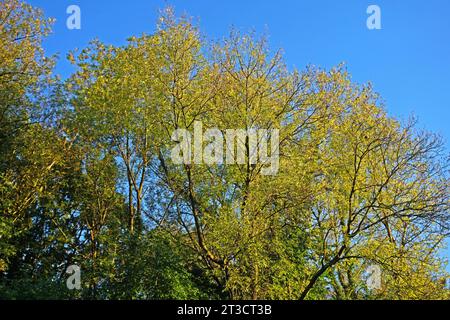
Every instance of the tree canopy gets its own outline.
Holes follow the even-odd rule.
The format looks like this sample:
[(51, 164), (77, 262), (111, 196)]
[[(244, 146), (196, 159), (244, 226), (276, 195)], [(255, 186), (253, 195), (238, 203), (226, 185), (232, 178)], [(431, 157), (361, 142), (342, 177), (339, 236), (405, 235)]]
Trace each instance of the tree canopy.
[[(265, 37), (233, 30), (221, 41), (208, 41), (188, 17), (177, 17), (169, 7), (162, 12), (155, 33), (131, 37), (124, 46), (110, 46), (96, 40), (80, 52), (67, 55), (77, 70), (63, 82), (53, 74), (54, 57), (45, 57), (41, 42), (50, 30), (51, 21), (39, 10), (19, 0), (1, 0), (0, 5), (0, 298), (114, 299), (448, 299), (446, 261), (439, 255), (449, 231), (449, 159), (440, 136), (419, 129), (414, 119), (400, 121), (387, 114), (381, 99), (370, 84), (355, 84), (343, 64), (330, 70), (309, 66), (302, 70), (291, 70), (285, 63), (281, 52), (271, 50)], [(225, 135), (227, 129), (243, 130), (260, 129), (279, 132), (278, 171), (272, 175), (263, 174), (266, 163), (253, 163), (249, 137), (243, 138), (243, 162), (212, 165), (194, 162), (178, 164), (172, 160), (173, 132), (181, 128), (194, 132), (196, 123), (201, 123), (203, 131), (214, 128)], [(71, 265), (81, 267), (81, 290), (68, 290), (66, 269)], [(380, 285), (370, 285), (370, 268), (380, 270)], [(196, 147), (205, 148), (207, 140)]]

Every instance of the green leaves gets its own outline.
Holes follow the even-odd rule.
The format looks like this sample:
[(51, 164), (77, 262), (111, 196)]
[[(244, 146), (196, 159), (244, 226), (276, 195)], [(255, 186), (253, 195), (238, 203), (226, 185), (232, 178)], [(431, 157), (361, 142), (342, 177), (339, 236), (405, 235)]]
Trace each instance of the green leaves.
[[(448, 158), (443, 157), (441, 140), (433, 134), (418, 132), (414, 122), (401, 123), (388, 115), (371, 85), (354, 85), (343, 64), (328, 71), (310, 66), (303, 71), (289, 71), (280, 52), (271, 54), (266, 38), (234, 31), (222, 42), (209, 43), (187, 17), (177, 18), (170, 7), (161, 15), (156, 33), (131, 37), (123, 47), (108, 46), (96, 40), (78, 54), (69, 53), (68, 58), (78, 69), (65, 83), (59, 83), (51, 75), (52, 60), (44, 57), (40, 44), (50, 25), (40, 12), (16, 0), (4, 0), (0, 5), (0, 262), (0, 297), (7, 298), (162, 299), (384, 299), (448, 299), (448, 291), (441, 282), (447, 275), (438, 254), (448, 230)], [(278, 129), (280, 134), (278, 175), (261, 175), (262, 164), (251, 163), (249, 141), (243, 141), (245, 162), (231, 165), (176, 164), (171, 160), (172, 134), (178, 128), (192, 131), (195, 121), (201, 121), (205, 129)], [(66, 267), (75, 264), (82, 270), (82, 290), (69, 292), (65, 286)], [(374, 289), (367, 284), (367, 268), (374, 264), (382, 270), (382, 287)]]

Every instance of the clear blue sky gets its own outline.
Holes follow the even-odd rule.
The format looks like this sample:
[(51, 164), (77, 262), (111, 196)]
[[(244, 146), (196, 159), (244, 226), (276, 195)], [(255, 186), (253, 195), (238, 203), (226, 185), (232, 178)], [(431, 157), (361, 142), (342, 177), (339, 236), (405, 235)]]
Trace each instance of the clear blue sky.
[[(259, 32), (268, 31), (271, 48), (283, 48), (288, 65), (301, 69), (310, 64), (329, 68), (344, 61), (355, 82), (362, 83), (371, 81), (384, 100), (389, 114), (405, 119), (412, 114), (418, 117), (420, 126), (441, 134), (450, 146), (450, 35), (450, 0), (371, 0), (293, 0), (259, 1), (229, 0), (225, 1), (191, 0), (129, 0), (125, 1), (113, 0), (28, 0), (31, 4), (43, 8), (46, 15), (57, 18), (53, 35), (44, 43), (48, 54), (59, 53), (61, 58), (56, 70), (65, 78), (73, 69), (64, 59), (69, 50), (85, 47), (91, 39), (98, 38), (104, 42), (117, 45), (124, 44), (129, 36), (154, 31), (159, 10), (169, 4), (174, 6), (177, 14), (187, 13), (197, 19), (203, 33), (212, 38), (224, 37), (228, 34), (231, 25), (244, 31), (253, 29)], [(366, 10), (370, 4), (377, 4), (381, 10), (382, 30), (368, 30), (366, 26), (367, 15)], [(66, 26), (66, 8), (73, 3), (81, 8), (81, 30), (69, 30)], [(450, 250), (446, 255), (450, 258)]]

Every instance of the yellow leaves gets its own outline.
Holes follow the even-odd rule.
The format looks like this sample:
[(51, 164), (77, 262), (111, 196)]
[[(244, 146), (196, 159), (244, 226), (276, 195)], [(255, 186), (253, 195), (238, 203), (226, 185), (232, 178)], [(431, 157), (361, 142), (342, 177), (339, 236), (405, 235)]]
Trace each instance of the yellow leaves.
[(67, 59), (71, 64), (75, 65), (76, 63), (76, 59), (74, 53), (75, 52), (71, 52), (67, 54)]
[(7, 266), (6, 262), (2, 259), (0, 259), (0, 272), (6, 271)]
[[(169, 9), (161, 19), (156, 34), (130, 38), (127, 46), (116, 48), (95, 40), (77, 56), (72, 51), (66, 58), (79, 69), (66, 85), (74, 109), (67, 120), (69, 127), (64, 137), (37, 130), (25, 138), (35, 144), (12, 155), (28, 160), (28, 168), (3, 186), (45, 194), (50, 192), (42, 176), (58, 177), (58, 170), (65, 170), (65, 154), (70, 151), (61, 140), (74, 135), (83, 148), (99, 151), (94, 160), (83, 159), (86, 193), (85, 212), (101, 212), (113, 206), (127, 206), (119, 199), (128, 195), (116, 189), (119, 181), (128, 181), (130, 189), (129, 212), (133, 210), (133, 201), (150, 201), (156, 211), (167, 210), (170, 232), (180, 229), (191, 247), (198, 249), (198, 255), (211, 254), (225, 262), (209, 261), (219, 279), (227, 266), (227, 288), (244, 297), (257, 293), (264, 297), (298, 297), (316, 270), (336, 256), (347, 261), (321, 275), (323, 283), (330, 283), (335, 271), (351, 273), (361, 260), (359, 267), (373, 261), (381, 264), (387, 273), (387, 296), (420, 297), (432, 293), (425, 287), (442, 269), (435, 254), (440, 240), (434, 233), (437, 225), (432, 219), (418, 222), (417, 217), (427, 217), (441, 211), (437, 203), (446, 199), (443, 184), (428, 153), (434, 147), (415, 138), (414, 132), (388, 116), (371, 87), (354, 85), (343, 65), (329, 71), (311, 67), (304, 72), (288, 71), (280, 53), (271, 56), (265, 39), (249, 35), (232, 34), (227, 40), (210, 48), (187, 19), (176, 19)], [(224, 129), (280, 129), (280, 169), (278, 175), (271, 177), (261, 176), (259, 165), (243, 165), (209, 167), (205, 165), (175, 166), (167, 156), (173, 129), (191, 127), (194, 121), (202, 121), (206, 127)], [(40, 50), (30, 50), (35, 43), (26, 41), (19, 45), (0, 49), (1, 67), (16, 68), (15, 58), (23, 48), (27, 55), (20, 61), (32, 61), (40, 57)], [(144, 198), (142, 190), (150, 190), (156, 185), (161, 196)], [(32, 25), (45, 25), (43, 18), (30, 17)], [(361, 278), (362, 269), (354, 270), (355, 279)], [(168, 193), (173, 200), (158, 203)], [(29, 26), (21, 29), (22, 34), (37, 26)], [(90, 224), (95, 215), (82, 217)], [(43, 68), (43, 64), (36, 63), (32, 70)], [(100, 191), (97, 182), (109, 187)], [(22, 203), (19, 193), (11, 192)], [(297, 231), (305, 238), (293, 237)], [(112, 156), (103, 162), (104, 153)], [(141, 188), (137, 186), (138, 176), (142, 182)], [(195, 214), (199, 221), (192, 225)], [(20, 94), (23, 87), (14, 87)], [(127, 167), (120, 173), (121, 164)]]

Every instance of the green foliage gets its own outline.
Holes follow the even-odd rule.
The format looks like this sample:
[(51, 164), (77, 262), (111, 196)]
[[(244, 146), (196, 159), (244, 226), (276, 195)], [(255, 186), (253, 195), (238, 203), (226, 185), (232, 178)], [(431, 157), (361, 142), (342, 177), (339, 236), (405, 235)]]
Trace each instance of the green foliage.
[[(287, 68), (280, 53), (271, 54), (266, 39), (234, 31), (222, 42), (208, 43), (188, 18), (176, 18), (171, 8), (164, 10), (155, 33), (131, 38), (124, 47), (112, 47), (95, 40), (78, 55), (67, 56), (78, 70), (63, 84), (52, 76), (53, 59), (45, 58), (40, 44), (50, 27), (40, 11), (17, 0), (3, 0), (0, 8), (0, 299), (449, 299), (449, 292), (442, 281), (449, 278), (439, 252), (448, 233), (449, 180), (442, 142), (435, 134), (417, 131), (414, 121), (402, 123), (389, 116), (371, 86), (353, 84), (343, 65), (328, 71), (311, 67), (301, 72)], [(209, 166), (202, 164), (176, 165), (171, 158), (173, 131), (182, 128), (192, 130), (197, 120), (207, 129), (279, 129), (280, 137), (278, 174), (271, 176), (262, 175), (263, 164), (251, 164), (247, 138), (244, 164)], [(66, 286), (68, 266), (77, 264), (81, 270), (81, 290), (69, 290)], [(366, 268), (375, 265), (383, 271), (380, 288), (368, 286)]]

